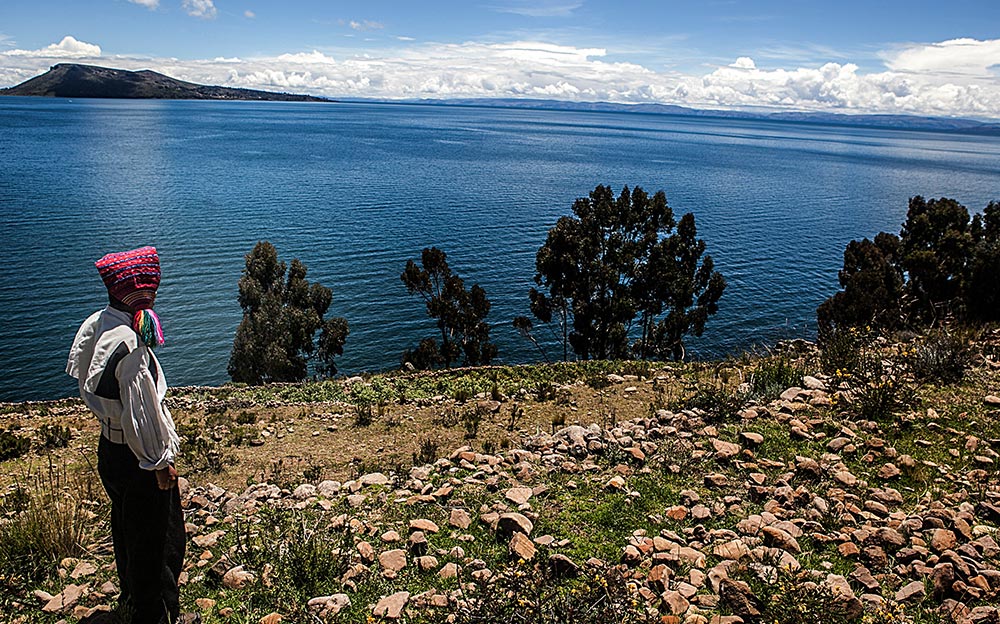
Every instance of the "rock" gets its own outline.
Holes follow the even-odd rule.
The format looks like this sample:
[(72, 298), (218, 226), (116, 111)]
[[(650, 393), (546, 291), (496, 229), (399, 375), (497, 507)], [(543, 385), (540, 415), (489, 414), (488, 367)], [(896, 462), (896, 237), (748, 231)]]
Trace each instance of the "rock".
[(87, 584), (81, 585), (70, 584), (64, 588), (62, 592), (52, 597), (41, 609), (47, 613), (62, 613), (71, 611), (76, 605), (88, 586)]
[(949, 530), (940, 528), (932, 530), (930, 544), (933, 549), (939, 552), (955, 548), (957, 541), (955, 534)]
[(311, 484), (300, 484), (293, 492), (293, 496), (297, 499), (304, 500), (316, 495), (317, 487)]
[(428, 541), (423, 531), (414, 531), (410, 536), (408, 542), (408, 548), (411, 553), (418, 556), (426, 554), (429, 547)]
[(690, 602), (682, 595), (677, 591), (665, 591), (661, 596), (664, 605), (668, 607), (670, 613), (677, 616), (683, 615), (690, 608)]
[(239, 589), (255, 581), (255, 575), (248, 571), (244, 570), (244, 566), (240, 565), (230, 569), (223, 575), (222, 584), (226, 587), (232, 589)]
[(812, 376), (807, 375), (803, 377), (802, 382), (804, 387), (809, 390), (826, 390), (826, 385), (820, 380)]
[(275, 611), (264, 616), (260, 620), (260, 624), (280, 624), (283, 619), (281, 615)]
[(711, 473), (704, 476), (704, 483), (706, 487), (717, 488), (725, 487), (728, 483), (728, 479), (725, 474), (715, 473)]
[(341, 483), (337, 481), (325, 480), (318, 485), (316, 491), (318, 495), (328, 498), (331, 498), (337, 495), (340, 491), (341, 487)]
[(926, 594), (923, 582), (919, 581), (914, 581), (902, 587), (895, 595), (895, 600), (898, 602), (904, 602), (919, 601), (923, 599)]
[(525, 487), (514, 487), (506, 491), (505, 498), (516, 505), (522, 505), (528, 502), (533, 493), (531, 488)]
[(334, 616), (338, 614), (343, 609), (351, 605), (351, 600), (347, 594), (340, 593), (332, 595), (313, 598), (308, 601), (307, 606), (311, 611), (318, 612), (317, 615), (323, 618)]
[(607, 490), (611, 490), (624, 491), (626, 488), (626, 482), (624, 478), (619, 475), (615, 475), (606, 483), (605, 488)]
[(448, 562), (450, 563), (445, 564), (438, 573), (439, 578), (444, 579), (456, 578), (460, 569), (458, 565), (452, 562)]
[(731, 579), (727, 579), (720, 583), (720, 598), (735, 614), (741, 617), (758, 618), (761, 614), (759, 602), (752, 592), (750, 588), (745, 582)]
[(456, 508), (451, 511), (449, 519), (449, 524), (454, 527), (458, 528), (462, 530), (468, 529), (471, 524), (471, 518), (467, 512), (463, 509)]
[(803, 390), (803, 388), (797, 387), (792, 387), (787, 389), (779, 395), (780, 400), (790, 402), (795, 400)]
[(723, 559), (734, 560), (738, 560), (749, 555), (750, 551), (744, 542), (738, 538), (730, 541), (715, 545), (712, 551), (714, 555)]
[(888, 550), (893, 551), (897, 550), (906, 545), (907, 541), (905, 537), (895, 529), (888, 527), (881, 527), (876, 533), (876, 538), (881, 545)]
[(857, 477), (847, 470), (841, 470), (834, 473), (833, 478), (838, 482), (846, 487), (854, 487), (858, 482)]
[(746, 443), (753, 446), (758, 446), (764, 442), (764, 438), (761, 434), (754, 432), (741, 432), (739, 435), (740, 439)]
[(568, 557), (559, 553), (550, 555), (548, 561), (549, 567), (553, 574), (557, 578), (575, 578), (579, 572), (578, 566)]
[(214, 608), (218, 601), (208, 598), (199, 598), (194, 601), (196, 605), (202, 612), (210, 612)]
[(386, 543), (393, 543), (398, 542), (402, 539), (398, 532), (394, 530), (388, 530), (380, 536), (381, 540)]
[(80, 561), (74, 568), (70, 575), (71, 579), (77, 580), (85, 576), (89, 576), (93, 574), (97, 571), (97, 567), (92, 563), (84, 561)]
[(740, 453), (741, 449), (739, 445), (717, 439), (712, 439), (712, 444), (716, 454), (716, 458), (723, 460), (728, 460), (736, 456)]
[(420, 531), (433, 534), (438, 532), (440, 530), (438, 525), (430, 520), (426, 519), (416, 519), (409, 522), (409, 529), (411, 532)]
[(400, 549), (394, 549), (382, 553), (378, 556), (378, 560), (383, 573), (387, 578), (393, 578), (407, 565), (406, 552)]
[(400, 618), (403, 610), (408, 602), (410, 595), (408, 591), (400, 591), (380, 599), (373, 610), (373, 614), (377, 617), (385, 617), (391, 619), (396, 619)]
[(796, 539), (783, 529), (773, 526), (763, 526), (762, 531), (765, 541), (783, 550), (796, 554), (801, 553), (801, 549)]
[(379, 472), (364, 474), (358, 481), (361, 486), (366, 486), (387, 485), (389, 482), (389, 478), (385, 475)]
[(953, 584), (955, 580), (954, 566), (950, 563), (939, 563), (934, 567), (930, 576), (932, 584), (932, 596), (937, 600), (941, 600), (947, 597), (951, 593)]
[(415, 559), (415, 561), (419, 569), (423, 571), (427, 571), (435, 569), (438, 565), (438, 561), (436, 557), (432, 556), (420, 556)]
[(830, 589), (834, 596), (833, 602), (841, 613), (849, 620), (853, 620), (861, 616), (863, 612), (863, 606), (860, 600), (856, 596), (846, 578), (840, 575), (830, 574), (826, 578), (825, 583)]
[(994, 395), (988, 395), (984, 397), (984, 401), (987, 405), (996, 406), (1000, 406), (1000, 396)]
[(520, 513), (512, 512), (501, 514), (497, 523), (497, 531), (503, 535), (508, 535), (519, 532), (529, 536), (533, 528), (533, 523), (526, 517)]
[(536, 550), (535, 546), (529, 538), (523, 533), (519, 532), (514, 532), (508, 546), (509, 552), (514, 556), (526, 561), (532, 560), (536, 554)]
[(877, 475), (880, 479), (887, 480), (900, 476), (901, 472), (899, 468), (894, 464), (890, 462), (883, 465), (878, 471)]

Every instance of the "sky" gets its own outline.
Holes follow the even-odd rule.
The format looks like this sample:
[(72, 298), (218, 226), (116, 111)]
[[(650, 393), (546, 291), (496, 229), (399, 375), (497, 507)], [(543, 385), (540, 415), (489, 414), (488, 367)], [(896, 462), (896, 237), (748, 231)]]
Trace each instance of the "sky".
[(846, 0), (821, 2), (810, 0), (462, 0), (353, 1), (305, 0), (0, 0), (0, 86), (11, 86), (39, 74), (58, 62), (76, 62), (128, 69), (150, 69), (193, 82), (338, 97), (383, 99), (518, 98), (673, 104), (699, 108), (909, 114), (1000, 119), (1000, 0)]

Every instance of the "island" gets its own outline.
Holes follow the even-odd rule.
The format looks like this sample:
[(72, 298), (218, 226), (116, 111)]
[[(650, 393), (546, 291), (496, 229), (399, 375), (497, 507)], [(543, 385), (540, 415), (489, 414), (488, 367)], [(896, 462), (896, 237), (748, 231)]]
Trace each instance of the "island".
[(298, 102), (331, 102), (332, 100), (309, 95), (281, 93), (240, 88), (201, 85), (183, 81), (150, 70), (132, 71), (80, 64), (61, 63), (53, 66), (45, 73), (12, 87), (0, 90), (0, 95), (15, 96), (33, 96), (75, 98), (154, 99), (275, 101)]

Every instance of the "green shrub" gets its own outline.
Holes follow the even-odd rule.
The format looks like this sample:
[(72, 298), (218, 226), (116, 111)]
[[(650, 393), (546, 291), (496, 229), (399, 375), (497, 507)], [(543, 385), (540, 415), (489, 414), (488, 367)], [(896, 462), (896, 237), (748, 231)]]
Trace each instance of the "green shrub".
[(24, 436), (21, 436), (11, 431), (5, 429), (0, 431), (0, 461), (5, 461), (18, 458), (27, 453), (31, 445), (30, 439)]
[(50, 424), (46, 424), (39, 428), (39, 433), (41, 437), (41, 447), (46, 449), (61, 448), (67, 447), (72, 437), (71, 431), (68, 426)]
[(944, 383), (955, 383), (961, 380), (972, 361), (972, 353), (967, 340), (961, 336), (945, 331), (932, 331), (910, 351), (905, 352), (906, 361), (915, 378), (922, 381), (938, 381)]
[(845, 329), (834, 329), (824, 333), (819, 340), (820, 354), (820, 366), (823, 372), (829, 375), (853, 374), (861, 364), (863, 352), (872, 344), (874, 337), (869, 328), (859, 329), (853, 327)]
[(884, 420), (893, 418), (897, 413), (913, 407), (917, 399), (916, 393), (902, 378), (901, 371), (892, 366), (887, 366), (878, 357), (867, 356), (862, 359), (855, 375), (848, 380), (851, 385), (852, 397), (857, 413), (860, 417), (870, 420)]
[(751, 373), (749, 379), (752, 394), (764, 400), (768, 400), (778, 397), (785, 389), (801, 384), (804, 373), (804, 369), (800, 366), (793, 363), (786, 357), (772, 357), (760, 361)]
[(248, 425), (255, 424), (257, 420), (257, 416), (255, 413), (248, 411), (242, 411), (236, 418), (236, 423), (242, 425)]
[(748, 393), (723, 387), (711, 386), (698, 386), (694, 394), (683, 402), (680, 407), (684, 409), (697, 409), (703, 411), (711, 420), (724, 420), (736, 416), (746, 403), (749, 397)]

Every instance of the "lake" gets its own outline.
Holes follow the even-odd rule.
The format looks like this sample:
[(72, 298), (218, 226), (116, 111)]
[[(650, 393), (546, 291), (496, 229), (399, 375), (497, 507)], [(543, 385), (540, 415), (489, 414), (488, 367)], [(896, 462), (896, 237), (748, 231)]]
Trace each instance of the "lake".
[(535, 362), (539, 353), (510, 326), (512, 317), (527, 313), (536, 252), (555, 221), (598, 184), (663, 189), (676, 215), (694, 211), (700, 235), (729, 285), (702, 338), (689, 340), (689, 353), (710, 358), (786, 338), (814, 336), (816, 306), (835, 291), (844, 247), (849, 240), (900, 229), (910, 195), (954, 197), (975, 213), (1000, 196), (1000, 141), (997, 137), (643, 114), (521, 110), (431, 105), (89, 100), (0, 97), (0, 402), (74, 396), (76, 383), (63, 373), (67, 351), (80, 322), (107, 300), (93, 262), (103, 254), (149, 244), (158, 247), (164, 272), (157, 303), (168, 343), (157, 351), (171, 385), (223, 384), (231, 343), (242, 313), (237, 302), (237, 284), (246, 254), (259, 239), (273, 242), (283, 260), (302, 259), (312, 278), (333, 289), (332, 315), (347, 317), (351, 331), (338, 367), (345, 374), (397, 368), (402, 350), (435, 333), (421, 300), (407, 293), (399, 277), (407, 261), (431, 244), (446, 251), (452, 268), (469, 284), (480, 283), (494, 304), (489, 319), (502, 363)]

